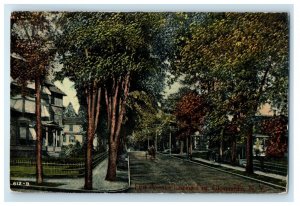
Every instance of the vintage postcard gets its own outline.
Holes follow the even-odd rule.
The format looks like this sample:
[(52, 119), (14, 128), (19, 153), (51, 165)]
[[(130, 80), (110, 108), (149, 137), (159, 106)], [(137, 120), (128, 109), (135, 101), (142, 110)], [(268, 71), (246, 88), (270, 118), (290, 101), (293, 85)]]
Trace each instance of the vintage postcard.
[(10, 13), (10, 49), (10, 186), (11, 190), (22, 192), (115, 193), (288, 193), (289, 137), (288, 123), (289, 55), (289, 13), (197, 12), (67, 12), (20, 11)]

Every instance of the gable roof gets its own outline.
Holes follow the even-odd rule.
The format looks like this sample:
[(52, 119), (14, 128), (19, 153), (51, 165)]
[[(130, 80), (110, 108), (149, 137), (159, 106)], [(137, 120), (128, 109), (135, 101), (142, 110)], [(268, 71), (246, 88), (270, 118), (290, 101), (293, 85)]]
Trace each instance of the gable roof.
[(60, 94), (64, 96), (67, 96), (64, 92), (59, 89), (58, 87), (49, 85), (48, 87), (51, 92), (54, 93)]
[(64, 114), (64, 118), (77, 118), (78, 116), (75, 111), (73, 106), (71, 102), (70, 102), (66, 108), (65, 107)]

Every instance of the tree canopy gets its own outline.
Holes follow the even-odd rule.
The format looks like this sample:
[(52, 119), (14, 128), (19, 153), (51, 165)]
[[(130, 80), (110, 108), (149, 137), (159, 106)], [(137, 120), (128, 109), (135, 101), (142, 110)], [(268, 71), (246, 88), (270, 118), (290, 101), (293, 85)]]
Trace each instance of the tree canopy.
[[(207, 118), (207, 130), (214, 130), (224, 127), (229, 115), (238, 116), (237, 121), (242, 132), (247, 139), (247, 157), (252, 157), (252, 136), (253, 118), (262, 104), (269, 103), (282, 114), (287, 114), (289, 58), (289, 42), (288, 17), (286, 13), (208, 13), (205, 18), (201, 23), (191, 23), (187, 28), (188, 35), (183, 35), (179, 37), (182, 42), (177, 46), (179, 51), (173, 65), (174, 71), (177, 76), (185, 75), (184, 83), (192, 86), (198, 90), (200, 94), (205, 95), (211, 107), (211, 111)], [(247, 164), (251, 162), (250, 158)], [(250, 165), (247, 169), (253, 167)], [(220, 133), (220, 137), (224, 136)], [(253, 168), (248, 171), (253, 171)]]
[[(130, 90), (140, 88), (152, 93), (151, 96), (159, 98), (155, 88), (150, 88), (148, 83), (136, 84), (131, 79), (139, 77), (151, 83), (162, 77), (161, 73), (152, 71), (159, 70), (162, 63), (161, 58), (156, 54), (155, 43), (160, 27), (165, 23), (160, 13), (105, 13), (71, 12), (62, 14), (61, 27), (61, 34), (56, 42), (60, 56), (60, 60), (64, 67), (58, 74), (62, 79), (66, 76), (75, 82), (76, 91), (84, 91), (88, 114), (88, 144), (91, 144), (87, 148), (87, 162), (90, 162), (92, 140), (97, 127), (101, 105), (101, 97), (103, 96), (105, 100), (107, 119), (109, 146), (109, 161), (106, 180), (115, 180), (116, 176), (116, 157), (120, 139), (120, 135), (126, 110), (126, 106)], [(89, 173), (86, 179), (86, 188), (91, 189), (91, 164), (87, 163)], [(159, 74), (153, 78), (149, 78), (149, 74)]]
[(51, 67), (51, 62), (54, 58), (53, 42), (53, 38), (55, 31), (53, 24), (55, 21), (55, 17), (52, 13), (40, 12), (13, 12), (11, 15), (11, 77), (22, 87), (22, 96), (25, 96), (24, 92), (27, 84), (30, 81), (34, 81), (35, 85), (35, 94), (36, 132), (36, 182), (40, 185), (43, 181), (42, 158), (42, 140), (43, 142), (42, 133), (41, 110), (41, 89), (43, 82)]
[(196, 25), (192, 24), (190, 26), (191, 37), (186, 37), (176, 64), (177, 71), (186, 74), (187, 81), (198, 87), (202, 93), (208, 93), (209, 95), (218, 94), (211, 98), (232, 110), (238, 110), (243, 113), (256, 112), (257, 108), (250, 109), (253, 105), (260, 106), (260, 104), (269, 101), (276, 107), (286, 112), (287, 101), (288, 75), (288, 18), (286, 14), (282, 13), (267, 14), (265, 13), (222, 13), (208, 15), (209, 24)]

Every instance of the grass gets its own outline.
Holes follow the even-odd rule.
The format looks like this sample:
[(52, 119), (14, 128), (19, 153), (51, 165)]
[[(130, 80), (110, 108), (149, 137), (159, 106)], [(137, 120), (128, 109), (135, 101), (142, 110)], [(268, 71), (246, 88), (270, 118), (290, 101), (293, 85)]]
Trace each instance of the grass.
[[(80, 177), (84, 175), (85, 166), (84, 159), (80, 158), (58, 158), (48, 157), (43, 160), (43, 174), (45, 177), (64, 178), (71, 178)], [(16, 159), (11, 159), (10, 172), (11, 177), (36, 177), (36, 165), (35, 160), (27, 158), (18, 158)], [(106, 158), (107, 154), (106, 152), (99, 154), (95, 155), (93, 159), (93, 165), (94, 167), (99, 164), (102, 160)]]
[[(56, 167), (50, 166), (43, 166), (43, 173), (45, 177), (61, 177), (66, 178), (71, 177), (69, 178), (81, 176), (83, 172), (82, 170), (84, 169), (80, 168), (74, 169), (69, 169), (69, 167), (67, 166), (54, 166)], [(15, 166), (11, 165), (10, 168), (10, 173), (11, 177), (35, 177), (36, 173), (36, 167), (33, 165), (27, 165), (21, 166), (19, 165)]]

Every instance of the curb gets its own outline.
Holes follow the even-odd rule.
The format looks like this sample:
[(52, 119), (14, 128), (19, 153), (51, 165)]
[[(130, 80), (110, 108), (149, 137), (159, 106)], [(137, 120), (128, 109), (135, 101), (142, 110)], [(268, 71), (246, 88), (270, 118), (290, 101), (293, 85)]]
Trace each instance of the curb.
[(120, 189), (110, 190), (93, 190), (75, 189), (67, 189), (54, 187), (40, 186), (12, 186), (11, 184), (10, 189), (13, 191), (18, 192), (18, 191), (14, 189), (27, 189), (40, 191), (49, 192), (55, 192), (72, 193), (121, 193), (125, 192), (130, 189), (130, 186), (125, 187)]

